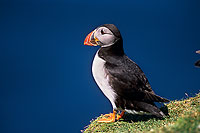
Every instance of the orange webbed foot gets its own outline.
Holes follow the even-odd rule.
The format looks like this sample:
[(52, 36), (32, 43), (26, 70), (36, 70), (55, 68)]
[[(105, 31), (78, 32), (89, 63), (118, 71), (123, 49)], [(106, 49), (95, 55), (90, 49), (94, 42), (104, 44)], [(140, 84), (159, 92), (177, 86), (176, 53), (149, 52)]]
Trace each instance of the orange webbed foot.
[(108, 123), (115, 122), (115, 117), (116, 111), (113, 111), (113, 113), (107, 114), (104, 115), (103, 118), (102, 118), (99, 120), (97, 121), (103, 123)]
[(124, 111), (122, 111), (122, 112), (119, 116), (118, 113), (116, 117), (116, 112), (117, 111), (113, 110), (113, 113), (107, 114), (104, 115), (102, 119), (101, 117), (100, 121), (99, 119), (98, 122), (107, 123), (115, 122), (115, 120), (120, 120), (118, 119), (122, 118), (123, 114), (124, 116)]

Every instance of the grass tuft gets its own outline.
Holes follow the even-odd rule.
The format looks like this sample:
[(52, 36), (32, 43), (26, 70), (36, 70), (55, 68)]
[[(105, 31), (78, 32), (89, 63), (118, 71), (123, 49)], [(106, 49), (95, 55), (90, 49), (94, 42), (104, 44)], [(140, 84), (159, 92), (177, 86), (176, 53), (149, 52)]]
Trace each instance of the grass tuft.
[(113, 123), (98, 123), (97, 120), (101, 118), (102, 118), (103, 115), (102, 115), (96, 119), (91, 121), (90, 125), (87, 126), (82, 132), (86, 133), (97, 132), (111, 132), (115, 133), (128, 132), (149, 132), (153, 133), (172, 132), (200, 132), (200, 93), (193, 97), (189, 98), (178, 101), (176, 100), (169, 103), (165, 105), (168, 109), (169, 116), (163, 119), (158, 119), (151, 115), (139, 115), (125, 114), (123, 118)]

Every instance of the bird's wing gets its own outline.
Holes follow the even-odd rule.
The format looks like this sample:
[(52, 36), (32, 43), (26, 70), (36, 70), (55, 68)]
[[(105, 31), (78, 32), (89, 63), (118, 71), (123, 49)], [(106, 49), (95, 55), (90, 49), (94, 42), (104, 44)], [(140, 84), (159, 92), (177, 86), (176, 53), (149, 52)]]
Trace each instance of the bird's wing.
[(123, 56), (123, 59), (118, 60), (111, 62), (106, 62), (105, 66), (107, 71), (107, 73), (110, 79), (110, 84), (116, 92), (117, 93), (123, 97), (125, 97), (131, 100), (143, 101), (148, 102), (168, 102), (168, 100), (161, 97), (155, 94), (152, 89), (145, 75), (138, 65), (127, 57), (128, 56)]
[(196, 63), (195, 61), (195, 66), (198, 67), (200, 67), (200, 61), (199, 59)]

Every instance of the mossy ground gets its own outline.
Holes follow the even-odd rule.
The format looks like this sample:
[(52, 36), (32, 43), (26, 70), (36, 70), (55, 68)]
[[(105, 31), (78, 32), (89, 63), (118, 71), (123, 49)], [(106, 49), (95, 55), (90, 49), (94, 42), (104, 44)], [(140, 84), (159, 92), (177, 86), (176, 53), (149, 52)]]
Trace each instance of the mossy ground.
[(176, 101), (171, 101), (170, 103), (166, 104), (164, 109), (168, 108), (168, 114), (170, 115), (163, 119), (158, 119), (153, 116), (149, 115), (137, 115), (127, 114), (121, 119), (120, 120), (113, 123), (99, 123), (96, 121), (102, 117), (102, 115), (95, 120), (92, 120), (90, 125), (89, 125), (85, 128), (83, 132), (87, 133), (94, 132), (111, 132), (115, 133), (128, 132), (160, 132), (158, 133), (166, 132), (170, 132), (168, 133), (175, 132), (200, 132), (200, 93), (194, 97), (188, 98), (184, 100)]

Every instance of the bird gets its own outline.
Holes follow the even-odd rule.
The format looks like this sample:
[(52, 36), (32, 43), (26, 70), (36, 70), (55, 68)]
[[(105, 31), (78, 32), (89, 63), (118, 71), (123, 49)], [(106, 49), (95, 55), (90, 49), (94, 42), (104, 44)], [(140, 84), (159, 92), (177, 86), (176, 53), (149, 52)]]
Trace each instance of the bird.
[[(200, 67), (200, 60), (199, 60), (195, 62), (195, 66), (198, 67)], [(199, 50), (195, 52), (198, 54), (200, 54), (200, 50)]]
[(94, 57), (92, 65), (92, 74), (96, 82), (100, 89), (103, 93), (109, 100), (111, 104), (113, 109), (112, 113), (106, 114), (97, 122), (109, 123), (114, 122), (122, 118), (125, 112), (130, 113), (135, 113), (142, 112), (149, 113), (157, 117), (162, 118), (166, 116), (155, 104), (154, 102), (169, 102), (169, 100), (156, 95), (152, 89), (148, 80), (144, 73), (139, 66), (126, 55), (123, 48), (123, 40), (120, 32), (118, 28), (113, 24), (104, 24), (99, 26), (87, 35), (84, 41), (84, 45), (93, 46), (100, 46)]

